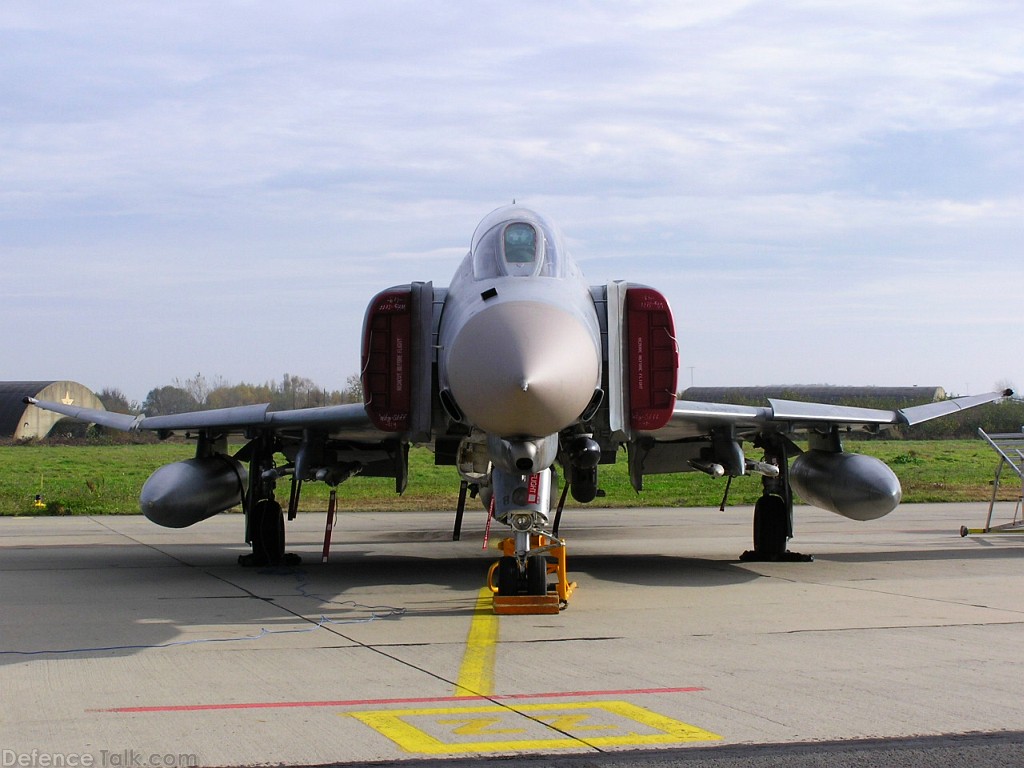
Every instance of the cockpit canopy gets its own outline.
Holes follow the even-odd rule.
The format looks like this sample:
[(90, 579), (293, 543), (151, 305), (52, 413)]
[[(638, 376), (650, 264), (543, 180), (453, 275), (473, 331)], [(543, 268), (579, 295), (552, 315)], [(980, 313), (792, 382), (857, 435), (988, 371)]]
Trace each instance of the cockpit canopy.
[(475, 230), (471, 247), (474, 276), (477, 280), (503, 276), (542, 277), (561, 277), (565, 275), (567, 257), (564, 253), (564, 247), (561, 234), (553, 224), (538, 214), (526, 208), (513, 206), (498, 209), (487, 216)]

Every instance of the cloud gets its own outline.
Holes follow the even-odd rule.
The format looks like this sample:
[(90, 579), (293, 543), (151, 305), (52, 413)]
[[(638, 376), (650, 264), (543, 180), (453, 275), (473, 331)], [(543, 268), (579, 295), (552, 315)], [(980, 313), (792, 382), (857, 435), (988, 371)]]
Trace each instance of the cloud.
[[(903, 317), (936, 317), (934, 334), (957, 334), (1003, 316), (974, 299), (983, 289), (1002, 299), (1020, 279), (1019, 250), (1024, 170), (1019, 142), (1024, 116), (1024, 58), (1017, 39), (1024, 12), (1010, 2), (747, 2), (479, 3), (451, 6), (399, 0), (362, 5), (313, 2), (293, 7), (244, 2), (105, 5), (97, 2), (7, 3), (0, 12), (0, 247), (11, 266), (0, 316), (12, 332), (0, 348), (19, 378), (71, 377), (95, 386), (119, 385), (139, 399), (151, 388), (196, 372), (257, 381), (288, 371), (339, 387), (358, 364), (358, 330), (366, 300), (381, 288), (415, 279), (446, 283), (481, 216), (515, 197), (559, 220), (593, 281), (624, 277), (662, 286), (695, 337), (683, 357), (707, 373), (723, 353), (754, 360), (759, 381), (822, 380), (816, 361), (830, 374), (904, 382), (929, 366), (955, 377), (966, 367), (1020, 380), (984, 333), (971, 338), (978, 359), (955, 359), (930, 346), (878, 366), (854, 327), (844, 334), (842, 311), (887, 318), (881, 296), (904, 303)], [(793, 322), (803, 329), (785, 346), (762, 343)], [(103, 340), (103, 363), (71, 335)], [(820, 353), (826, 344), (847, 350), (848, 366)]]

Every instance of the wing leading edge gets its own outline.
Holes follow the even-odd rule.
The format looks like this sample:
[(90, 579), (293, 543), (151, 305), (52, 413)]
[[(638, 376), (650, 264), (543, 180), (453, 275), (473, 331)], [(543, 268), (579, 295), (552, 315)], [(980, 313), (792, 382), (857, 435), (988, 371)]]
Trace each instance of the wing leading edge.
[(732, 426), (739, 433), (756, 433), (763, 430), (788, 426), (794, 429), (812, 429), (819, 426), (848, 426), (869, 429), (876, 429), (903, 425), (912, 426), (969, 408), (999, 400), (1012, 394), (1011, 390), (961, 397), (895, 410), (887, 410), (768, 398), (769, 406), (750, 406), (692, 401), (677, 401), (669, 422), (665, 427), (650, 433), (656, 440), (670, 440), (698, 436), (717, 428)]
[(243, 434), (254, 429), (270, 429), (284, 432), (311, 429), (322, 431), (333, 437), (367, 441), (381, 440), (389, 436), (375, 428), (361, 403), (271, 412), (269, 404), (250, 405), (158, 416), (133, 415), (67, 405), (26, 397), (23, 402), (75, 419), (122, 431), (150, 431), (165, 434), (206, 431), (215, 431), (220, 435)]

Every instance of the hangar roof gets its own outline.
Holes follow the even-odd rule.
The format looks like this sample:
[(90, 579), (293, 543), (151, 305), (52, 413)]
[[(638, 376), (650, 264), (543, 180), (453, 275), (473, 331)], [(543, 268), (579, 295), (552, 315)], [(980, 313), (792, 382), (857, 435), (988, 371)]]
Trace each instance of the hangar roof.
[(0, 382), (0, 437), (27, 438), (45, 437), (61, 417), (25, 404), (23, 399), (27, 396), (37, 397), (42, 400), (64, 400), (88, 407), (104, 409), (103, 404), (93, 392), (83, 385), (73, 381), (63, 380), (44, 381), (10, 381)]
[(25, 396), (36, 396), (44, 389), (56, 381), (9, 381), (0, 383), (0, 436), (8, 437), (13, 436), (21, 423), (21, 418), (26, 408), (23, 400)]

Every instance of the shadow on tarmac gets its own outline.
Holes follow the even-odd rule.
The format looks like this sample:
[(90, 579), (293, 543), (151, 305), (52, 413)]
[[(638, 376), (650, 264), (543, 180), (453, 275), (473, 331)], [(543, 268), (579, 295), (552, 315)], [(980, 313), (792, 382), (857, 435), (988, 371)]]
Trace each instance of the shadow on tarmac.
[[(472, 616), (492, 557), (390, 555), (364, 549), (340, 548), (326, 565), (317, 556), (302, 552), (309, 564), (291, 568), (245, 569), (230, 562), (235, 555), (229, 546), (205, 544), (165, 547), (99, 544), (42, 545), (0, 549), (0, 602), (4, 608), (0, 665), (42, 659), (124, 656), (146, 649), (203, 642), (222, 643), (253, 641), (274, 633), (314, 627), (321, 617), (340, 624), (367, 621)], [(655, 555), (579, 556), (570, 559), (571, 577), (646, 587), (702, 587), (744, 583), (761, 577), (733, 563), (654, 554)], [(438, 600), (434, 588), (429, 602), (417, 601), (416, 587), (440, 587), (448, 597)], [(402, 608), (376, 604), (396, 599)], [(346, 642), (336, 635), (331, 642)]]
[(815, 559), (825, 562), (856, 563), (949, 561), (1013, 559), (1024, 559), (1024, 547), (988, 547), (975, 549), (911, 550), (889, 550), (866, 552), (818, 554)]
[[(881, 766), (888, 768), (1017, 768), (1024, 763), (1024, 731), (991, 732), (922, 737), (757, 745), (726, 745), (710, 747), (559, 755), (516, 755), (513, 764), (527, 768), (627, 768), (691, 766), (706, 768), (761, 768), (784, 765), (788, 768), (859, 768)], [(405, 768), (429, 768), (442, 765), (446, 768), (485, 768), (500, 763), (512, 763), (513, 759), (461, 758), (337, 764), (350, 768), (385, 768), (401, 766)]]

